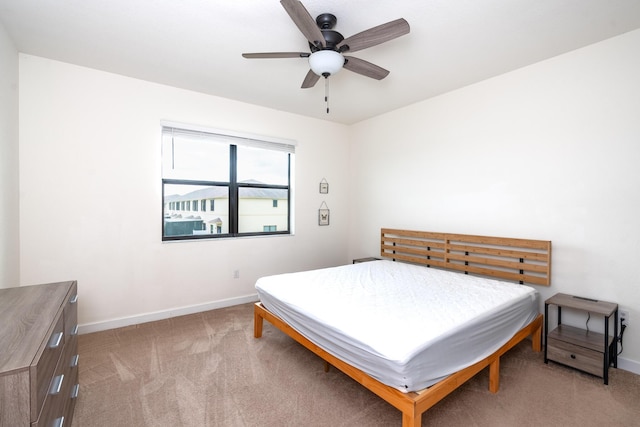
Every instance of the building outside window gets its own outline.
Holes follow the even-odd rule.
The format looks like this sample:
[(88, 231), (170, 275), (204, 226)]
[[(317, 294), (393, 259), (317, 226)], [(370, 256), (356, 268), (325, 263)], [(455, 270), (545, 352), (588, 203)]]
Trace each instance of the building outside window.
[(292, 181), (295, 152), (295, 145), (289, 141), (280, 141), (252, 136), (251, 137), (212, 130), (192, 129), (169, 125), (165, 125), (162, 132), (162, 198), (163, 240), (179, 240), (291, 233)]

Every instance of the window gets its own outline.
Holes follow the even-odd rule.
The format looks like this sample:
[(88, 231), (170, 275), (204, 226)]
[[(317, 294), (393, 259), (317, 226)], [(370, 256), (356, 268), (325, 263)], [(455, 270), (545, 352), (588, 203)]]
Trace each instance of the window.
[(178, 240), (276, 234), (291, 234), (292, 181), (295, 148), (292, 143), (224, 133), (219, 131), (186, 129), (167, 125), (162, 128), (162, 240)]

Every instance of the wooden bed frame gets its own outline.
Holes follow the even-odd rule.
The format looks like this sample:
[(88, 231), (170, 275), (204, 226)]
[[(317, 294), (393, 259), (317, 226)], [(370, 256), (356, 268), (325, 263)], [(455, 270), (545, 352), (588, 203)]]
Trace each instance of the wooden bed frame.
[[(550, 285), (551, 241), (506, 238), (387, 229), (381, 229), (381, 256), (401, 261), (448, 269), (524, 283)], [(499, 388), (499, 374), (500, 356), (531, 335), (533, 351), (541, 352), (543, 315), (539, 314), (532, 322), (519, 331), (496, 352), (482, 360), (451, 375), (437, 383), (421, 391), (405, 393), (382, 383), (356, 368), (332, 355), (303, 336), (258, 302), (254, 306), (254, 337), (261, 338), (265, 319), (325, 361), (325, 370), (331, 364), (402, 412), (402, 427), (420, 427), (423, 413), (457, 388), (488, 366), (489, 370), (489, 390), (495, 394)]]

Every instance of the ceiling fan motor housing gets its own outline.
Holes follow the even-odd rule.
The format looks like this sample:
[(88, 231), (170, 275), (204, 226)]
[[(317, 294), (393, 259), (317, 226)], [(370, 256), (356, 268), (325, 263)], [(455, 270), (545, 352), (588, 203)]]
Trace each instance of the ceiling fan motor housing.
[(320, 29), (333, 29), (337, 22), (337, 18), (335, 15), (328, 13), (324, 13), (317, 16), (316, 21), (317, 24)]
[[(333, 30), (337, 22), (337, 19), (335, 15), (328, 13), (324, 13), (317, 16), (316, 23), (320, 29), (323, 35), (325, 43), (324, 49), (335, 50), (337, 51), (337, 45), (345, 39), (339, 32)], [(321, 49), (311, 43), (309, 43), (312, 53)]]

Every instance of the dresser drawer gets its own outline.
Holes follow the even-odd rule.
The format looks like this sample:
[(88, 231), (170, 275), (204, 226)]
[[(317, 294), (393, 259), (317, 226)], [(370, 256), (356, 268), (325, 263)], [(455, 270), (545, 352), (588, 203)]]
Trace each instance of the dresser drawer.
[(65, 339), (64, 336), (64, 323), (62, 313), (60, 311), (55, 322), (53, 330), (47, 337), (43, 344), (42, 350), (33, 369), (34, 375), (31, 376), (32, 386), (36, 393), (32, 398), (36, 398), (31, 408), (31, 419), (36, 420), (38, 418), (46, 397), (49, 393), (50, 387), (53, 380), (55, 371), (63, 351)]
[(73, 351), (69, 352), (72, 354), (68, 359), (69, 380), (68, 384), (69, 388), (67, 391), (67, 396), (68, 398), (65, 404), (64, 415), (64, 425), (71, 425), (73, 413), (79, 392), (79, 377), (78, 373), (79, 369), (78, 365), (79, 361), (79, 356), (77, 350), (77, 337), (72, 341)]
[(77, 320), (78, 302), (77, 287), (75, 283), (70, 291), (64, 311), (65, 335), (65, 346), (61, 361), (64, 366), (65, 378), (66, 382), (62, 392), (64, 396), (64, 404), (62, 410), (62, 417), (56, 418), (53, 423), (53, 427), (70, 426), (72, 422), (72, 418), (79, 391), (78, 374), (78, 365), (79, 361), (78, 348), (78, 325)]
[(548, 338), (547, 347), (547, 358), (552, 360), (595, 375), (601, 377), (603, 376), (604, 357), (604, 353), (576, 345), (552, 338)]
[(57, 366), (45, 396), (44, 404), (41, 412), (36, 422), (32, 423), (32, 427), (50, 427), (55, 425), (54, 420), (60, 418), (64, 415), (64, 408), (67, 397), (68, 384), (69, 382), (68, 373), (64, 362), (61, 358)]
[(64, 320), (65, 338), (65, 342), (68, 342), (73, 336), (77, 335), (78, 331), (77, 314), (78, 308), (78, 302), (77, 285), (74, 283), (69, 293), (66, 304), (64, 308)]
[(78, 364), (79, 358), (77, 352), (77, 336), (73, 336), (70, 341), (66, 345), (54, 377), (54, 380), (45, 401), (44, 407), (38, 420), (30, 425), (32, 427), (59, 427), (70, 426), (72, 421), (72, 417), (78, 391)]

